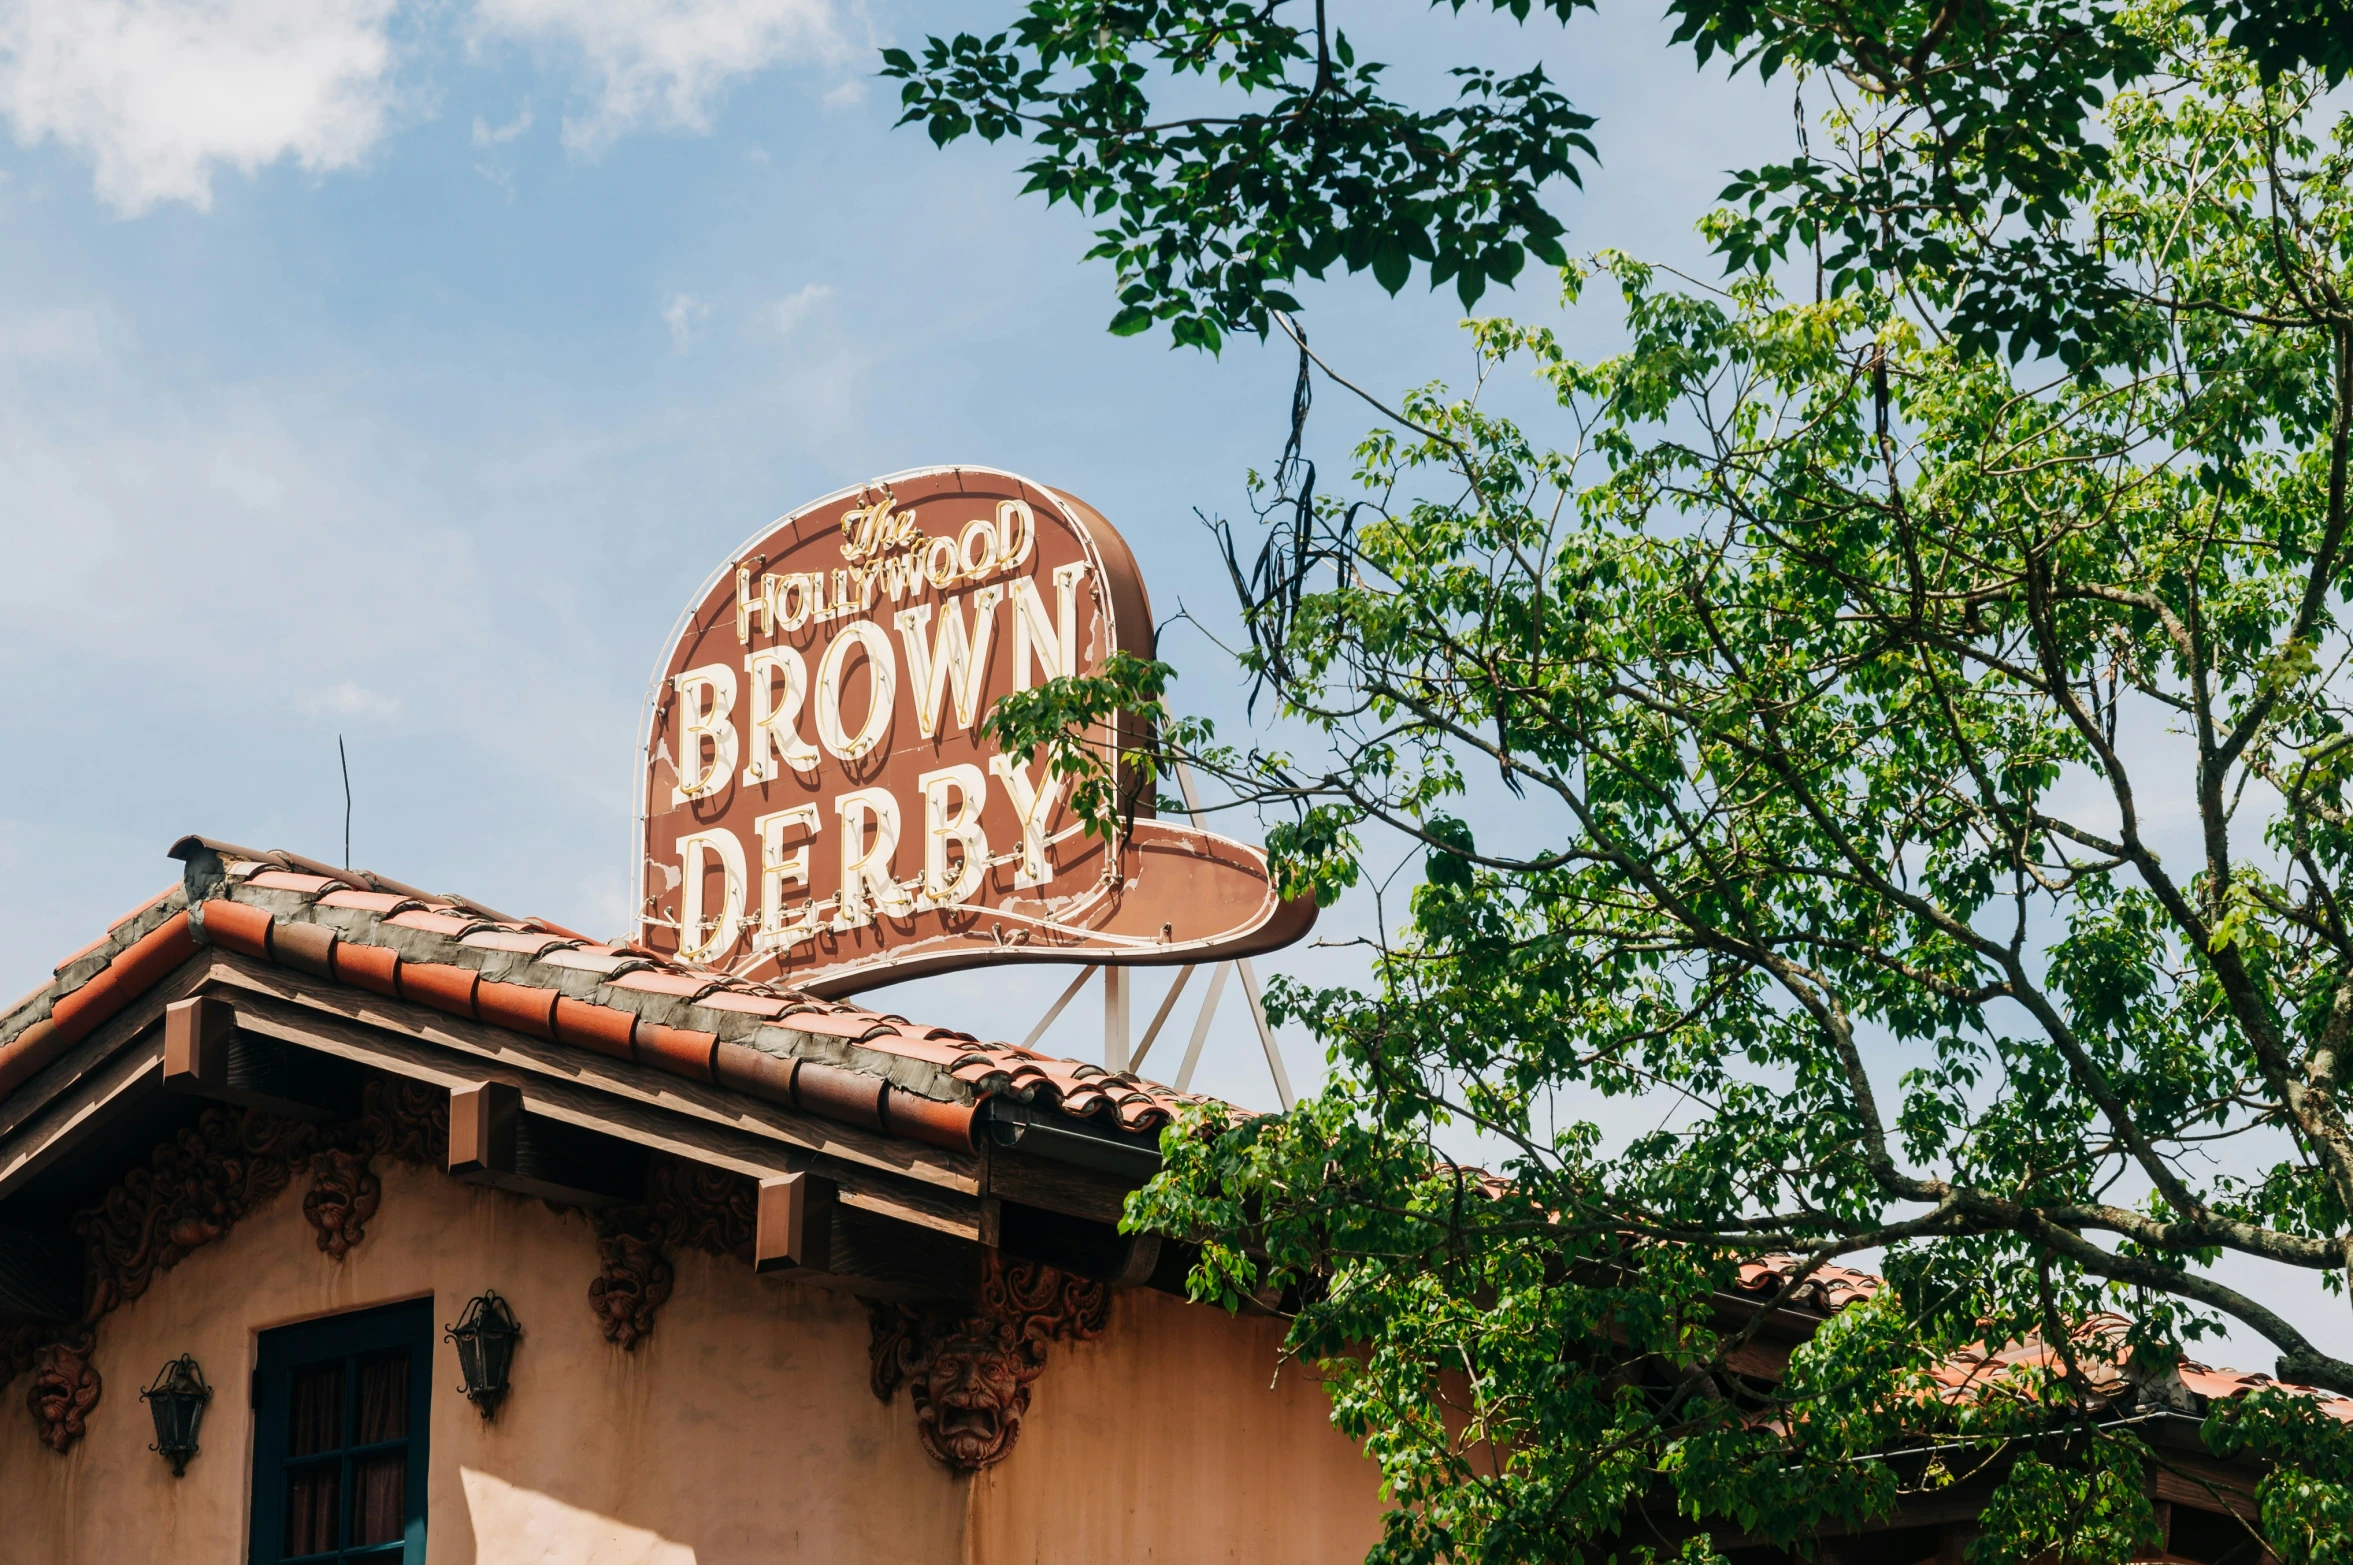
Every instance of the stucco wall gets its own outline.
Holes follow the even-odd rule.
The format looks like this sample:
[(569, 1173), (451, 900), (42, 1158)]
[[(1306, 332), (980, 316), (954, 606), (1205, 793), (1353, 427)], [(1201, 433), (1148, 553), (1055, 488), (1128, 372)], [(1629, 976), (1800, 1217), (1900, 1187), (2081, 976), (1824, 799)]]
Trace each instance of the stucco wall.
[[(1373, 1470), (1326, 1422), (1320, 1393), (1291, 1371), (1271, 1390), (1273, 1331), (1153, 1295), (1123, 1295), (1105, 1341), (1055, 1347), (1014, 1455), (978, 1480), (949, 1473), (922, 1454), (904, 1393), (886, 1408), (868, 1391), (867, 1318), (854, 1300), (753, 1275), (738, 1263), (698, 1253), (676, 1255), (677, 1285), (650, 1339), (628, 1354), (605, 1343), (584, 1300), (597, 1261), (586, 1219), (393, 1164), (366, 1240), (342, 1263), (320, 1253), (293, 1190), (186, 1260), (100, 1327), (96, 1359), (107, 1386), (86, 1438), (63, 1458), (38, 1445), (18, 1379), (0, 1408), (0, 1564), (113, 1565), (149, 1558), (226, 1565), (244, 1560), (251, 1439), (247, 1387), (258, 1329), (429, 1293), (442, 1320), (485, 1286), (507, 1295), (526, 1329), (507, 1406), (486, 1426), (461, 1396), (453, 1349), (437, 1346), (431, 1436), (429, 1554), (432, 1565), (743, 1565), (756, 1561), (961, 1562), (1168, 1560), (1342, 1561), (1359, 1558), (1377, 1532)], [(197, 1457), (181, 1481), (148, 1448), (153, 1429), (136, 1392), (160, 1364), (193, 1351), (216, 1389)]]
[(1140, 1290), (1115, 1294), (1110, 1329), (1097, 1341), (1055, 1347), (1013, 1455), (974, 1480), (970, 1557), (987, 1565), (1028, 1565), (1032, 1562), (1358, 1562), (1379, 1536), (1378, 1470), (1330, 1425), (1325, 1394), (1297, 1367), (1277, 1368), (1282, 1327)]

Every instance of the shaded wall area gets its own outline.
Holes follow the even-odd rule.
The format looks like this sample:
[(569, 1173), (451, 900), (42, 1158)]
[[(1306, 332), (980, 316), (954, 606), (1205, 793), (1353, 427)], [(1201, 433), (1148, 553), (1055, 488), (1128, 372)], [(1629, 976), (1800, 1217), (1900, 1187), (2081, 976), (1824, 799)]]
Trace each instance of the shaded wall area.
[[(749, 1565), (752, 1561), (965, 1562), (1148, 1560), (1346, 1561), (1359, 1558), (1378, 1533), (1375, 1471), (1327, 1422), (1322, 1394), (1294, 1370), (1274, 1378), (1279, 1329), (1145, 1293), (1120, 1294), (1102, 1340), (1054, 1347), (1014, 1453), (978, 1478), (955, 1474), (924, 1456), (905, 1394), (885, 1406), (870, 1392), (867, 1312), (852, 1298), (754, 1275), (738, 1262), (696, 1251), (675, 1254), (676, 1284), (652, 1334), (631, 1353), (607, 1344), (584, 1297), (598, 1258), (587, 1218), (381, 1159), (382, 1201), (363, 1242), (340, 1262), (321, 1252), (295, 1192), (280, 1195), (100, 1324), (95, 1359), (107, 1383), (84, 1440), (62, 1457), (39, 1445), (17, 1380), (0, 1411), (0, 1558), (77, 1565), (169, 1558), (225, 1564), (245, 1559), (252, 1452), (247, 1389), (260, 1329), (425, 1295), (445, 1322), (485, 1287), (508, 1297), (525, 1329), (506, 1406), (486, 1425), (461, 1395), (454, 1349), (436, 1343), (430, 1442), (430, 1565)], [(181, 1480), (148, 1447), (154, 1431), (137, 1391), (161, 1364), (193, 1352), (215, 1388), (198, 1455)]]

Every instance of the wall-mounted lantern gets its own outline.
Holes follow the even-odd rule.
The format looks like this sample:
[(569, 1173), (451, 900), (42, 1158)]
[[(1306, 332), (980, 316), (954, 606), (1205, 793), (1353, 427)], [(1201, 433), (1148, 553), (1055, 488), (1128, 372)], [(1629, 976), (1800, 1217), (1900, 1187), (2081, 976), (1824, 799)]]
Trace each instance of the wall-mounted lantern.
[(508, 1377), (515, 1345), (522, 1331), (509, 1305), (494, 1291), (486, 1291), (470, 1301), (457, 1324), (445, 1328), (445, 1337), (455, 1344), (464, 1381), (463, 1392), (487, 1421), (509, 1388)]
[(151, 1448), (172, 1463), (175, 1478), (184, 1476), (187, 1463), (199, 1451), (198, 1434), (204, 1410), (213, 1394), (193, 1356), (185, 1354), (163, 1366), (152, 1384), (140, 1393), (149, 1404), (157, 1437)]

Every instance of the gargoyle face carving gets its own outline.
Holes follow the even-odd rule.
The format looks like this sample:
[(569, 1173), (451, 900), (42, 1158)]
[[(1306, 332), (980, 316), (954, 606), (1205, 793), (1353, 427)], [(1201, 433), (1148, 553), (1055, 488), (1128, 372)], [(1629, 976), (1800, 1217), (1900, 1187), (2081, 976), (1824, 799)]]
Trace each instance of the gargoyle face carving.
[(954, 1467), (977, 1470), (1001, 1460), (1012, 1448), (1030, 1401), (1029, 1384), (1042, 1369), (1042, 1359), (995, 1322), (972, 1321), (967, 1329), (951, 1332), (934, 1341), (929, 1358), (910, 1386), (920, 1425), (920, 1438), (934, 1456)]
[(60, 1342), (44, 1349), (36, 1364), (36, 1372), (27, 1398), (43, 1443), (61, 1454), (79, 1440), (85, 1431), (87, 1415), (101, 1396), (102, 1381), (82, 1348)]
[(1095, 1338), (1106, 1328), (1109, 1304), (1107, 1286), (1065, 1274), (1037, 1262), (1007, 1261), (992, 1250), (986, 1261), (978, 1308), (970, 1314), (876, 1302), (872, 1306), (872, 1389), (886, 1403), (902, 1384), (909, 1388), (924, 1449), (954, 1470), (975, 1471), (1001, 1461), (1012, 1449), (1052, 1341)]

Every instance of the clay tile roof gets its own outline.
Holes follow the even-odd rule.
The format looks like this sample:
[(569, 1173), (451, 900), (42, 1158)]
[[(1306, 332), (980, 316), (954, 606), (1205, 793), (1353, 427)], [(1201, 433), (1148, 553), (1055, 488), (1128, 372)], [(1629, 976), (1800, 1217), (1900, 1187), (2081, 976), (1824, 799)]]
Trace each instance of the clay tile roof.
[(613, 977), (636, 966), (644, 966), (646, 959), (617, 953), (610, 948), (594, 945), (577, 947), (560, 947), (543, 953), (540, 959), (551, 965), (601, 973)]
[(403, 927), (446, 936), (454, 940), (478, 928), (485, 927), (481, 921), (467, 916), (431, 911), (420, 907), (400, 912), (385, 921)]
[(705, 992), (712, 986), (712, 980), (706, 975), (678, 969), (660, 970), (650, 967), (625, 973), (613, 981), (616, 987), (690, 999)]
[(63, 975), (68, 969), (84, 959), (110, 947), (113, 940), (112, 930), (101, 936), (62, 959), (53, 969), (53, 975)]
[(424, 906), (415, 899), (388, 892), (365, 892), (348, 889), (341, 889), (317, 898), (320, 906), (351, 908), (388, 916)]
[(331, 866), (293, 854), (185, 837), (171, 850), (188, 868), (182, 884), (150, 900), (58, 967), (56, 977), (0, 1016), (0, 1098), (44, 1068), (75, 1040), (206, 945), (569, 1045), (870, 1124), (943, 1146), (969, 1148), (975, 1111), (993, 1096), (1094, 1121), (1101, 1128), (1148, 1138), (1187, 1105), (1213, 1101), (1136, 1077), (793, 990), (676, 963), (625, 940), (601, 945), (546, 919), (515, 920), (464, 898), (435, 896), (370, 873)]
[[(2022, 1371), (2060, 1372), (2066, 1359), (2038, 1339), (1991, 1348), (1979, 1343), (1953, 1354), (1929, 1372), (1941, 1401), (1962, 1402), (1994, 1392)], [(2209, 1366), (2185, 1359), (2165, 1379), (2179, 1384), (2185, 1411), (2202, 1411), (2205, 1403), (2242, 1396), (2267, 1387), (2314, 1399), (2329, 1417), (2353, 1424), (2353, 1399), (2318, 1388), (2280, 1381), (2263, 1374)], [(2079, 1342), (2104, 1344), (2111, 1352), (2076, 1360), (2100, 1396), (2122, 1398), (2133, 1390), (2124, 1368), (2131, 1354), (2121, 1347), (2131, 1322), (2114, 1314), (2098, 1314), (2076, 1324), (2071, 1335)], [(1878, 1275), (1827, 1264), (1813, 1271), (1786, 1304), (1827, 1314), (1873, 1296), (1887, 1285)], [(1742, 1264), (1735, 1286), (1742, 1294), (1770, 1298), (1797, 1270), (1803, 1258), (1776, 1254)], [(2011, 1385), (2031, 1385), (2030, 1381), (2012, 1380)]]
[(325, 877), (279, 870), (263, 870), (247, 878), (247, 883), (258, 888), (317, 894), (339, 885), (338, 881)]
[(781, 1018), (781, 1024), (799, 1031), (841, 1038), (856, 1042), (875, 1037), (895, 1041), (895, 1035), (891, 1034), (878, 1017), (861, 1011), (829, 1012), (803, 1008)]
[[(1785, 1302), (1785, 1306), (1830, 1314), (1869, 1297), (1885, 1285), (1883, 1280), (1875, 1275), (1827, 1263), (1813, 1271)], [(1740, 1291), (1762, 1297), (1771, 1297), (1794, 1275), (1802, 1261), (1797, 1256), (1772, 1256), (1743, 1264), (1736, 1285)]]
[(107, 927), (110, 935), (135, 920), (154, 911), (179, 891), (176, 885), (167, 887), (129, 911), (109, 922)]
[(734, 1011), (772, 1019), (787, 1009), (787, 1002), (772, 997), (720, 989), (701, 994), (696, 1002), (708, 1008)]
[(494, 926), (487, 928), (479, 927), (459, 937), (460, 943), (474, 948), (508, 951), (534, 956), (544, 955), (552, 949), (573, 943), (565, 937), (553, 934), (512, 931)]
[(2276, 1380), (2269, 1375), (2226, 1369), (2217, 1369), (2186, 1360), (2178, 1366), (2177, 1372), (2184, 1386), (2196, 1396), (2209, 1400), (2225, 1400), (2266, 1388), (2275, 1388), (2315, 1399), (2324, 1413), (2342, 1422), (2353, 1423), (2353, 1399), (2324, 1389)]

